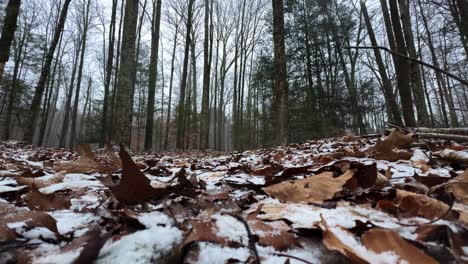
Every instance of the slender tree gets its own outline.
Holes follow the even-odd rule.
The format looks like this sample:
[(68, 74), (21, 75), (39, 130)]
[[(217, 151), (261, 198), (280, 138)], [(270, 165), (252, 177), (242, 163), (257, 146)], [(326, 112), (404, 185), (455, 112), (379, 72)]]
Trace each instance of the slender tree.
[(40, 107), (45, 86), (45, 84), (49, 75), (50, 69), (54, 54), (64, 27), (69, 7), (71, 0), (65, 0), (61, 11), (60, 16), (57, 27), (55, 29), (54, 36), (48, 51), (46, 59), (39, 78), (31, 105), (30, 110), (30, 117), (26, 125), (26, 130), (24, 136), (24, 141), (31, 144), (33, 143), (34, 136), (35, 134), (36, 122), (39, 115)]
[(210, 0), (205, 0), (205, 7), (204, 30), (204, 57), (203, 80), (202, 105), (200, 142), (200, 148), (204, 149), (208, 148), (208, 141), (209, 119), (209, 89), (210, 85), (211, 61), (210, 55), (211, 55), (209, 48), (212, 43), (212, 38), (210, 42), (210, 38), (210, 25)]
[(148, 95), (148, 100), (146, 118), (145, 138), (144, 149), (148, 150), (152, 149), (153, 145), (154, 118), (155, 104), (155, 96), (156, 86), (157, 70), (159, 47), (160, 31), (161, 9), (162, 1), (160, 0), (155, 1), (157, 2), (153, 2), (153, 15), (151, 31), (152, 31), (151, 46), (151, 50), (149, 72)]
[(190, 48), (191, 36), (191, 32), (193, 16), (193, 10), (194, 0), (189, 0), (188, 5), (188, 14), (186, 24), (186, 32), (184, 53), (183, 68), (181, 79), (177, 117), (176, 147), (180, 149), (184, 149), (185, 128), (186, 114), (186, 100), (185, 100), (187, 84), (188, 66)]
[(273, 33), (274, 55), (274, 70), (275, 74), (274, 83), (274, 115), (276, 115), (278, 128), (276, 143), (287, 144), (288, 142), (288, 123), (289, 119), (288, 110), (288, 87), (286, 67), (285, 45), (284, 28), (284, 11), (283, 0), (272, 0), (273, 14)]
[(135, 65), (135, 47), (138, 13), (138, 0), (126, 1), (125, 10), (125, 15), (123, 25), (122, 43), (120, 65), (116, 87), (115, 86), (116, 92), (115, 105), (119, 107), (114, 107), (113, 137), (114, 141), (129, 145), (130, 145), (131, 139), (132, 118), (133, 112), (132, 106), (133, 102), (133, 85), (134, 79), (132, 70)]
[(9, 60), (10, 50), (11, 44), (14, 38), (15, 33), (17, 25), (18, 16), (20, 11), (21, 0), (9, 0), (8, 4), (6, 8), (6, 13), (5, 20), (0, 39), (0, 82), (2, 79), (4, 70), (6, 62)]

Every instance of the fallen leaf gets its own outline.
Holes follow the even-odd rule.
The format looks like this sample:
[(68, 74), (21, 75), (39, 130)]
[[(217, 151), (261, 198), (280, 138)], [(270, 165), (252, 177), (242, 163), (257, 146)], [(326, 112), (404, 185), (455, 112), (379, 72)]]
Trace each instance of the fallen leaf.
[(384, 229), (379, 228), (375, 228), (366, 232), (362, 235), (361, 240), (364, 246), (368, 249), (373, 251), (377, 253), (381, 253), (391, 251), (399, 257), (399, 262), (405, 261), (406, 263), (413, 264), (423, 263), (428, 264), (434, 264), (439, 263), (431, 257), (427, 255), (416, 247), (410, 244), (397, 233), (395, 231)]
[(62, 195), (56, 195), (48, 196), (40, 192), (34, 183), (31, 188), (31, 192), (26, 195), (25, 199), (30, 208), (38, 209), (45, 211), (56, 210), (67, 209), (71, 206), (70, 198), (66, 196)]
[(457, 151), (449, 149), (445, 149), (443, 150), (438, 152), (434, 152), (433, 155), (447, 161), (452, 162), (463, 164), (468, 164), (468, 152), (464, 151)]
[(448, 185), (446, 186), (446, 190), (447, 192), (451, 192), (454, 196), (456, 200), (466, 205), (468, 205), (468, 169), (466, 170), (465, 170), (463, 174), (457, 177), (450, 181)]
[(303, 179), (281, 183), (262, 188), (268, 195), (285, 202), (321, 203), (326, 200), (332, 199), (338, 192), (342, 191), (344, 186), (354, 175), (354, 171), (349, 170), (341, 176), (334, 178), (332, 172), (326, 172)]
[[(377, 208), (389, 211), (400, 216), (409, 217), (423, 217), (429, 219), (435, 219), (444, 215), (449, 209), (448, 205), (438, 200), (432, 198), (426, 195), (418, 194), (402, 190), (396, 190), (396, 196), (394, 201), (386, 200), (380, 200), (377, 204)], [(445, 219), (456, 219), (456, 217), (450, 212)]]
[(289, 232), (290, 228), (282, 221), (271, 222), (256, 221), (247, 221), (253, 233), (259, 237), (258, 244), (264, 246), (271, 246), (280, 251), (284, 251), (290, 248), (295, 247), (301, 247), (297, 239), (293, 233)]
[(39, 189), (47, 187), (54, 184), (60, 183), (64, 180), (65, 172), (60, 172), (53, 175), (48, 175), (40, 177), (35, 178), (23, 177), (16, 177), (16, 181), (20, 184), (26, 185), (30, 187), (34, 185)]
[(30, 228), (39, 227), (44, 227), (55, 233), (56, 235), (60, 236), (57, 227), (55, 219), (46, 213), (38, 211), (32, 211), (25, 208), (20, 208), (10, 205), (6, 203), (0, 202), (0, 223), (6, 223), (25, 222), (26, 226)]
[(73, 251), (82, 248), (77, 258), (72, 261), (73, 264), (83, 264), (92, 263), (99, 255), (101, 249), (110, 236), (111, 233), (101, 234), (100, 228), (97, 226), (90, 229), (85, 233), (68, 245), (61, 249), (61, 253)]
[(118, 184), (109, 186), (112, 192), (115, 196), (118, 201), (126, 205), (134, 205), (142, 203), (154, 198), (159, 195), (166, 194), (166, 189), (154, 189), (150, 184), (150, 180), (144, 175), (133, 161), (129, 154), (125, 150), (123, 146), (120, 147), (119, 155), (122, 161), (122, 176)]

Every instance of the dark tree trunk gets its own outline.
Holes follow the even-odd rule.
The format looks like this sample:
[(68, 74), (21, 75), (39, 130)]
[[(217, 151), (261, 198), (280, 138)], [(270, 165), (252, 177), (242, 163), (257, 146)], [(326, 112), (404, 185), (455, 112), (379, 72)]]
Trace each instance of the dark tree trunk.
[(185, 129), (186, 109), (186, 104), (185, 100), (187, 84), (188, 65), (190, 46), (191, 38), (191, 34), (193, 11), (194, 0), (189, 0), (188, 7), (188, 14), (186, 28), (186, 35), (184, 52), (183, 69), (181, 79), (180, 91), (178, 108), (177, 119), (176, 147), (179, 149), (183, 149), (184, 147)]
[(106, 72), (104, 88), (103, 113), (101, 123), (102, 128), (101, 135), (101, 147), (107, 142), (109, 141), (109, 127), (110, 123), (109, 118), (109, 105), (110, 85), (111, 81), (114, 55), (115, 30), (116, 26), (115, 25), (116, 21), (117, 7), (117, 0), (113, 0), (112, 8), (112, 12), (110, 25), (109, 36), (109, 40), (108, 55), (106, 65)]
[(44, 66), (41, 71), (40, 77), (36, 87), (35, 92), (30, 109), (30, 117), (27, 123), (24, 139), (27, 143), (32, 144), (33, 142), (35, 132), (36, 124), (40, 109), (40, 105), (41, 103), (46, 81), (49, 75), (50, 69), (54, 54), (64, 27), (69, 5), (72, 0), (65, 0), (64, 4), (62, 8), (58, 24), (55, 30), (53, 39), (49, 48)]
[(157, 73), (158, 55), (159, 49), (160, 29), (161, 7), (161, 0), (157, 0), (156, 6), (153, 5), (152, 37), (151, 42), (151, 54), (149, 70), (148, 100), (146, 118), (145, 138), (144, 149), (148, 150), (152, 149), (153, 141), (154, 120), (155, 98), (156, 85)]
[(11, 44), (13, 40), (17, 25), (17, 21), (20, 10), (21, 0), (9, 0), (8, 4), (6, 8), (6, 14), (0, 40), (0, 82), (2, 79), (6, 62), (9, 60), (10, 50)]
[(138, 7), (139, 1), (135, 0), (136, 1), (127, 1), (125, 7), (125, 15), (123, 24), (122, 43), (120, 63), (117, 82), (115, 103), (118, 107), (113, 108), (114, 115), (113, 130), (113, 137), (114, 141), (130, 146), (133, 109), (132, 110), (133, 100), (133, 84), (134, 80), (133, 75), (133, 67), (135, 67), (135, 47), (137, 26), (138, 14)]
[[(403, 116), (406, 126), (412, 127), (416, 127), (416, 121), (414, 115), (412, 93), (410, 85), (410, 81), (409, 77), (410, 70), (408, 62), (405, 59), (398, 57), (396, 63), (397, 85), (399, 90), (401, 103), (402, 105)], [(402, 31), (398, 9), (396, 0), (390, 0), (390, 11), (392, 24), (393, 28), (393, 32), (395, 37), (396, 51), (401, 54), (407, 56), (407, 50), (404, 37)]]
[[(383, 87), (383, 91), (386, 104), (391, 113), (390, 120), (401, 124), (403, 123), (398, 105), (393, 95), (391, 82), (388, 77), (384, 62), (380, 53), (379, 49), (374, 49), (374, 53), (376, 60), (380, 76), (381, 76)], [(367, 29), (372, 46), (377, 47), (378, 45), (377, 41), (375, 37), (371, 22), (364, 2), (361, 2), (361, 7), (367, 28)]]
[(274, 87), (274, 107), (276, 108), (274, 111), (277, 118), (278, 131), (277, 132), (276, 143), (287, 144), (288, 142), (288, 87), (286, 67), (285, 47), (284, 28), (284, 21), (283, 0), (272, 0), (273, 14), (273, 31), (274, 53), (274, 70), (275, 74)]
[(212, 36), (209, 25), (210, 23), (210, 13), (209, 0), (205, 0), (205, 4), (204, 37), (204, 57), (203, 80), (202, 105), (200, 135), (200, 148), (203, 150), (208, 148), (209, 112), (209, 91), (210, 83), (211, 63), (211, 59), (210, 46), (212, 49), (212, 42), (213, 44)]

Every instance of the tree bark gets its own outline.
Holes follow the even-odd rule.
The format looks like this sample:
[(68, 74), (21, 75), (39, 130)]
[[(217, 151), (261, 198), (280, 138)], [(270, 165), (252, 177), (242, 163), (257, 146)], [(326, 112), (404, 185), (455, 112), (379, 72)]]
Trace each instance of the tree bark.
[(181, 79), (180, 91), (178, 108), (177, 119), (176, 145), (179, 150), (184, 148), (185, 129), (186, 112), (185, 99), (187, 84), (188, 64), (190, 48), (193, 11), (194, 0), (189, 0), (188, 7), (188, 13), (186, 25), (186, 35), (184, 52), (183, 69)]
[[(402, 124), (403, 123), (398, 105), (393, 95), (391, 82), (388, 77), (384, 62), (380, 53), (379, 49), (374, 49), (374, 53), (380, 76), (381, 76), (384, 96), (386, 104), (390, 111), (391, 115), (389, 118), (395, 122)], [(365, 3), (361, 1), (361, 10), (362, 10), (370, 40), (372, 45), (376, 47), (378, 45), (367, 10)]]
[(175, 31), (173, 44), (172, 55), (171, 64), (171, 68), (169, 90), (169, 97), (167, 115), (165, 133), (164, 145), (164, 149), (168, 149), (168, 138), (169, 132), (170, 120), (172, 104), (172, 100), (173, 80), (175, 68), (175, 59), (177, 43), (178, 31), (178, 24), (176, 24), (175, 27)]
[[(397, 85), (399, 90), (402, 107), (403, 115), (406, 126), (416, 126), (416, 121), (414, 115), (412, 93), (410, 85), (409, 74), (410, 70), (408, 62), (402, 58), (397, 58), (396, 66), (397, 81)], [(398, 9), (396, 0), (390, 0), (390, 11), (392, 24), (393, 28), (393, 32), (395, 37), (396, 49), (397, 52), (406, 56), (407, 56), (407, 50), (404, 37), (402, 31)]]
[(272, 0), (273, 14), (273, 32), (274, 54), (274, 70), (275, 74), (274, 89), (274, 97), (277, 119), (278, 129), (276, 142), (284, 145), (288, 143), (288, 87), (286, 66), (284, 28), (284, 11), (283, 0)]
[(32, 144), (34, 139), (37, 117), (38, 119), (39, 112), (46, 81), (49, 75), (51, 65), (53, 58), (54, 53), (63, 30), (68, 11), (69, 3), (70, 5), (71, 0), (65, 0), (64, 4), (62, 8), (58, 24), (55, 30), (53, 39), (49, 48), (48, 52), (44, 66), (41, 71), (40, 77), (36, 87), (35, 92), (30, 109), (30, 117), (27, 123), (24, 139), (27, 143)]
[(113, 68), (114, 51), (115, 33), (116, 25), (117, 4), (118, 0), (113, 0), (109, 34), (109, 38), (108, 55), (106, 65), (106, 73), (104, 87), (103, 111), (101, 123), (101, 143), (100, 141), (101, 148), (107, 142), (109, 141), (109, 131), (108, 133), (109, 127), (109, 104), (110, 86)]
[(20, 11), (21, 0), (9, 0), (6, 10), (5, 20), (4, 23), (0, 40), (0, 82), (3, 76), (5, 65), (9, 59), (11, 44), (13, 40), (17, 25), (18, 16)]
[(210, 85), (211, 61), (210, 56), (211, 54), (209, 50), (210, 44), (212, 48), (213, 39), (212, 38), (212, 34), (210, 34), (210, 8), (209, 6), (210, 0), (205, 0), (205, 8), (204, 31), (204, 57), (203, 80), (202, 103), (201, 121), (200, 134), (200, 147), (203, 151), (208, 147), (209, 113), (209, 89)]
[(151, 50), (149, 72), (149, 76), (147, 110), (146, 117), (145, 138), (144, 149), (148, 150), (152, 149), (153, 145), (154, 116), (155, 102), (156, 81), (157, 77), (158, 54), (159, 52), (160, 26), (161, 10), (161, 0), (157, 0), (156, 6), (153, 4), (152, 34), (151, 43)]
[(136, 34), (138, 15), (138, 0), (133, 1), (127, 1), (125, 7), (125, 13), (122, 38), (122, 45), (120, 63), (120, 68), (118, 74), (118, 78), (116, 88), (116, 94), (115, 105), (119, 105), (114, 110), (113, 137), (114, 141), (130, 146), (131, 138), (132, 119), (133, 111), (132, 107), (133, 103), (133, 85), (134, 81), (132, 68), (135, 67), (135, 48)]

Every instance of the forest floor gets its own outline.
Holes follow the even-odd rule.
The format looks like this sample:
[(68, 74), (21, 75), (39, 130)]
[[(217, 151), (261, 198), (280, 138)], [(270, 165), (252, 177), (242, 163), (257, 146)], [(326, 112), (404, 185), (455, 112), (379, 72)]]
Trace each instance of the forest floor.
[(378, 139), (350, 137), (316, 140), (301, 144), (227, 154), (183, 153), (129, 154), (121, 148), (117, 155), (111, 147), (94, 151), (87, 145), (81, 145), (76, 153), (61, 149), (36, 148), (17, 142), (0, 143), (0, 263), (185, 263), (468, 263), (468, 145), (454, 143), (417, 140), (415, 135), (396, 130)]

